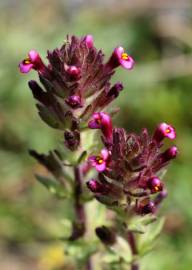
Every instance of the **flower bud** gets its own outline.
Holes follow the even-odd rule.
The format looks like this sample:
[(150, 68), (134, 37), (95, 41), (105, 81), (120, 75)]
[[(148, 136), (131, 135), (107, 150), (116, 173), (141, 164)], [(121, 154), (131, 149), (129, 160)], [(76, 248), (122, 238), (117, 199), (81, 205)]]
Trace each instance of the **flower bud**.
[(141, 201), (138, 207), (138, 209), (137, 209), (139, 214), (144, 215), (148, 214), (156, 212), (155, 211), (155, 206), (154, 202), (150, 201), (146, 203), (145, 204), (145, 200)]
[(64, 136), (65, 142), (64, 142), (66, 147), (70, 149), (72, 151), (76, 150), (78, 147), (80, 143), (80, 135), (79, 131), (68, 131), (68, 130), (64, 132)]
[(88, 188), (94, 193), (99, 193), (104, 195), (105, 194), (108, 192), (108, 187), (102, 183), (94, 179), (89, 180), (87, 183), (86, 182)]
[(85, 42), (87, 47), (90, 48), (92, 48), (94, 44), (93, 43), (93, 36), (91, 35), (86, 35), (84, 39)]
[(152, 193), (156, 193), (160, 191), (162, 191), (163, 187), (163, 185), (159, 178), (155, 177), (151, 177), (153, 178), (148, 179), (147, 183), (147, 187), (151, 190)]
[(67, 105), (74, 109), (82, 108), (83, 106), (81, 102), (81, 100), (80, 96), (76, 95), (71, 95), (73, 96), (69, 96), (65, 101)]
[(164, 190), (160, 192), (157, 196), (154, 201), (155, 205), (156, 206), (157, 206), (166, 198), (168, 194), (167, 190), (164, 189)]
[(72, 66), (68, 66), (66, 67), (66, 71), (69, 75), (71, 78), (78, 79), (80, 78), (81, 71), (80, 68), (77, 67), (73, 65)]
[(97, 236), (101, 241), (103, 244), (111, 246), (111, 245), (115, 244), (116, 240), (116, 236), (114, 231), (111, 229), (105, 226), (101, 226), (103, 227), (97, 227), (95, 230)]
[(121, 82), (117, 82), (114, 86), (112, 86), (107, 94), (107, 97), (110, 98), (114, 98), (118, 97), (119, 93), (119, 92), (123, 90), (123, 84)]
[(178, 151), (177, 147), (175, 146), (173, 146), (171, 147), (165, 151), (165, 152), (161, 154), (162, 161), (165, 162), (166, 162), (172, 159), (176, 158)]

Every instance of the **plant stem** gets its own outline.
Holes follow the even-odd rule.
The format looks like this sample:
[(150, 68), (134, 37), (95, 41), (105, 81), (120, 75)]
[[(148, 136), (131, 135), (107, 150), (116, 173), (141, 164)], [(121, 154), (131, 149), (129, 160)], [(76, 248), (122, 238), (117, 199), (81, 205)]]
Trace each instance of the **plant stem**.
[[(76, 240), (85, 235), (86, 229), (86, 216), (85, 209), (84, 205), (81, 200), (81, 196), (83, 191), (82, 187), (83, 183), (82, 176), (82, 172), (79, 166), (75, 166), (74, 169), (74, 176), (75, 180), (74, 191), (74, 205), (76, 217), (76, 220), (73, 225), (73, 230), (70, 240)], [(92, 270), (92, 266), (91, 259), (89, 256), (87, 263), (86, 264), (86, 270)]]
[(84, 206), (82, 202), (81, 203), (82, 187), (82, 179), (80, 167), (76, 166), (74, 168), (74, 177), (75, 181), (74, 186), (74, 207), (75, 211), (76, 219), (73, 224), (73, 230), (70, 240), (76, 240), (84, 235), (86, 230), (86, 218)]
[(93, 268), (92, 267), (91, 258), (89, 256), (86, 266), (86, 270), (92, 270)]
[[(133, 257), (137, 255), (138, 255), (138, 251), (136, 243), (136, 240), (133, 232), (129, 231), (128, 234), (128, 240), (132, 253)], [(139, 264), (133, 259), (132, 263), (131, 264), (131, 270), (139, 270)]]

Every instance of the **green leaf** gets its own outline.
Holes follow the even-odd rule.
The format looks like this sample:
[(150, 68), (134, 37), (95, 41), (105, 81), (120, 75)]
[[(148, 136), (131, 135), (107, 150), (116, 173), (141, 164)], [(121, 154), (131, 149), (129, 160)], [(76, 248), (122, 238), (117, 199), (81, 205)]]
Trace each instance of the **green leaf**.
[(89, 257), (96, 252), (97, 248), (97, 242), (92, 241), (88, 241), (81, 239), (79, 240), (66, 242), (66, 255), (68, 255), (73, 258), (74, 258), (80, 263), (82, 263), (86, 261), (88, 257)]
[(87, 151), (83, 151), (79, 157), (77, 161), (77, 166), (79, 164), (86, 159), (87, 155)]
[(51, 178), (44, 176), (36, 174), (35, 176), (38, 181), (48, 189), (51, 193), (55, 195), (59, 198), (62, 199), (67, 197), (68, 196), (66, 190), (55, 180)]
[(144, 216), (137, 216), (133, 218), (130, 222), (129, 224), (128, 222), (128, 229), (131, 231), (137, 232), (143, 234), (147, 229), (147, 225), (148, 225), (154, 222), (155, 220), (156, 222), (156, 216), (152, 215), (148, 215)]
[(44, 106), (40, 104), (37, 104), (37, 108), (39, 109), (39, 114), (41, 118), (45, 123), (51, 127), (56, 129), (60, 129), (60, 124), (59, 122), (53, 114)]
[(115, 202), (113, 198), (109, 198), (108, 196), (100, 195), (99, 195), (96, 197), (99, 202), (106, 205), (112, 207), (110, 206), (114, 206)]
[(167, 168), (164, 168), (160, 170), (157, 174), (157, 176), (161, 179), (163, 179), (167, 172)]
[(104, 263), (109, 264), (117, 263), (119, 261), (119, 257), (116, 253), (112, 252), (108, 252), (105, 256), (104, 254), (103, 261)]
[[(104, 263), (108, 264), (115, 266), (119, 266), (123, 264), (130, 264), (133, 259), (132, 253), (129, 245), (127, 241), (123, 238), (119, 236), (118, 236), (115, 244), (107, 248), (107, 251), (105, 255), (104, 253), (103, 259), (102, 259)], [(113, 268), (116, 269), (122, 269), (120, 268)], [(112, 269), (111, 267), (110, 269)]]
[(164, 223), (164, 219), (163, 217), (157, 220), (157, 221), (152, 223), (147, 226), (146, 227), (146, 232), (142, 235), (140, 237), (138, 241), (138, 246), (139, 252), (142, 256), (143, 255), (150, 251), (153, 247), (156, 239), (159, 235), (163, 227)]
[(129, 263), (132, 261), (132, 253), (129, 245), (127, 241), (123, 238), (119, 236), (118, 235), (115, 245), (112, 246), (111, 249), (116, 255), (118, 255), (119, 258), (123, 259), (124, 262)]

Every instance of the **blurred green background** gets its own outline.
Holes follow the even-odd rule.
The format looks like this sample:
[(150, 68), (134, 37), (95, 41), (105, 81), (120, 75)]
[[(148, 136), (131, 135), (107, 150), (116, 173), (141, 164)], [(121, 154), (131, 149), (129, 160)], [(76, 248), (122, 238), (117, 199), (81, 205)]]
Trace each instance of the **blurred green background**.
[(192, 180), (192, 69), (192, 8), (191, 1), (183, 0), (178, 1), (128, 0), (108, 0), (104, 1), (74, 0), (33, 0), (29, 1), (15, 0), (0, 0), (0, 161), (0, 270), (28, 270), (32, 269), (49, 270), (60, 265), (62, 258), (62, 247), (53, 239), (62, 234), (66, 225), (62, 215), (65, 210), (63, 203), (52, 198), (49, 193), (35, 181), (33, 174), (44, 170), (28, 154), (28, 149), (32, 148), (40, 151), (47, 151), (57, 145), (60, 134), (46, 126), (39, 118), (36, 111), (34, 101), (27, 85), (28, 80), (37, 76), (34, 72), (24, 76), (18, 72), (18, 62), (25, 57), (28, 51), (32, 48), (38, 50), (44, 58), (47, 50), (60, 46), (68, 33), (78, 35), (93, 34), (97, 48), (103, 48), (107, 58), (115, 46), (122, 45), (136, 60), (135, 69), (131, 72), (121, 69), (117, 71), (114, 79), (123, 81), (125, 88), (115, 105), (121, 107), (121, 111), (115, 121), (118, 126), (124, 126), (130, 131), (138, 131), (143, 127), (148, 127), (151, 132), (160, 121), (171, 123), (177, 128), (177, 143), (180, 153), (178, 159), (173, 162), (168, 171), (166, 178), (169, 194), (164, 204), (162, 211), (166, 216), (166, 222), (162, 233), (155, 250), (142, 260), (143, 270), (191, 270), (192, 264), (192, 212), (191, 208)]

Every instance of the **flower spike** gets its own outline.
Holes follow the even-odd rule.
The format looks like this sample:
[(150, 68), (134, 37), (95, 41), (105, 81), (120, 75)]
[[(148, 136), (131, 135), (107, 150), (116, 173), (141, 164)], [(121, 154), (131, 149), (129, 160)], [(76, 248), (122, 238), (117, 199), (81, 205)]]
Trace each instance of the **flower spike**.
[(102, 153), (98, 156), (90, 156), (88, 159), (92, 166), (95, 167), (98, 172), (102, 172), (106, 169), (109, 157), (109, 151), (106, 149), (102, 149), (101, 152)]
[(107, 66), (111, 68), (112, 69), (116, 68), (121, 65), (124, 68), (128, 70), (129, 70), (133, 69), (135, 62), (132, 57), (125, 52), (123, 47), (119, 47), (115, 48), (107, 64)]
[(27, 58), (20, 62), (19, 67), (21, 73), (27, 73), (32, 69), (39, 71), (42, 71), (45, 67), (45, 65), (44, 65), (40, 56), (38, 52), (34, 50), (30, 50), (32, 51), (29, 51), (28, 56)]
[(88, 127), (92, 129), (101, 129), (102, 132), (107, 141), (111, 141), (112, 139), (112, 124), (111, 119), (109, 115), (103, 112), (98, 112), (93, 114), (93, 120), (92, 120), (88, 123)]

